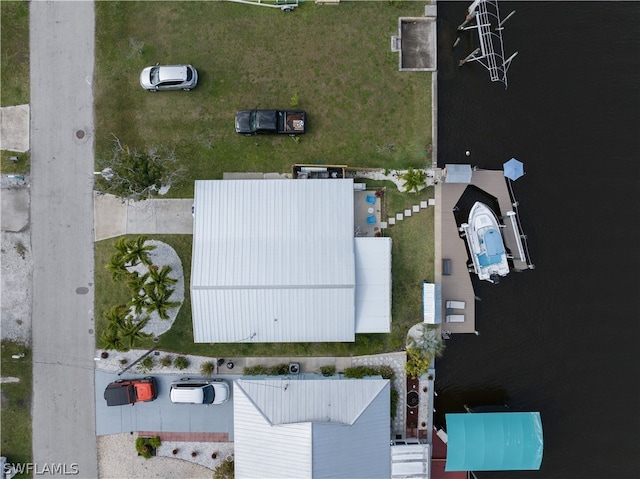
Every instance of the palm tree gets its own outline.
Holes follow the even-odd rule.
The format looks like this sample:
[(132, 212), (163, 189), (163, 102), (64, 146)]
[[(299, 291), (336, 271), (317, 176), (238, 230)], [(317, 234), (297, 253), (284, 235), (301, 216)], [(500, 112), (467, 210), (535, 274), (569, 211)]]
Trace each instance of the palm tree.
[(119, 306), (114, 306), (109, 310), (103, 313), (104, 318), (108, 321), (107, 329), (113, 331), (118, 331), (128, 315), (129, 311), (126, 305), (117, 305)]
[(167, 265), (163, 266), (160, 270), (157, 265), (149, 265), (149, 277), (152, 283), (165, 286), (178, 283), (177, 279), (167, 276), (172, 270), (171, 266)]
[(157, 287), (153, 287), (149, 284), (146, 290), (148, 300), (146, 310), (147, 313), (157, 312), (161, 319), (169, 319), (169, 315), (167, 311), (173, 308), (180, 306), (181, 302), (173, 302), (169, 301), (170, 296), (172, 295), (174, 290), (160, 285)]
[(125, 237), (127, 236), (122, 236), (114, 243), (114, 247), (119, 254), (123, 257), (128, 253), (129, 249), (129, 240)]
[(146, 294), (135, 294), (132, 298), (127, 304), (127, 306), (134, 308), (135, 314), (140, 315), (144, 309), (148, 307), (147, 297)]
[(141, 263), (147, 266), (151, 265), (152, 263), (148, 255), (148, 253), (156, 248), (156, 245), (146, 244), (148, 237), (144, 235), (140, 235), (135, 241), (128, 241), (128, 250), (125, 259), (125, 263), (130, 263), (132, 267), (140, 263)]
[(426, 172), (419, 170), (414, 170), (413, 168), (409, 168), (407, 172), (401, 175), (401, 179), (405, 181), (404, 186), (405, 191), (418, 193), (422, 187), (426, 185)]
[(112, 281), (116, 282), (120, 280), (127, 274), (127, 270), (125, 264), (124, 258), (122, 254), (118, 252), (115, 253), (110, 256), (110, 262), (106, 265), (106, 269), (112, 272)]
[(140, 296), (144, 291), (145, 286), (149, 277), (149, 273), (148, 272), (141, 275), (135, 271), (127, 274), (127, 280), (126, 284), (130, 289), (133, 296)]
[(133, 349), (138, 342), (153, 336), (149, 333), (143, 333), (142, 330), (149, 320), (149, 316), (139, 321), (134, 322), (130, 316), (127, 316), (121, 326), (120, 333), (121, 342), (128, 349)]
[(423, 324), (419, 336), (414, 336), (410, 335), (408, 339), (408, 347), (420, 350), (426, 357), (441, 357), (445, 348), (445, 344), (439, 335), (437, 329)]
[(108, 328), (101, 334), (100, 339), (105, 350), (125, 351), (126, 349), (122, 342), (121, 338), (117, 329)]

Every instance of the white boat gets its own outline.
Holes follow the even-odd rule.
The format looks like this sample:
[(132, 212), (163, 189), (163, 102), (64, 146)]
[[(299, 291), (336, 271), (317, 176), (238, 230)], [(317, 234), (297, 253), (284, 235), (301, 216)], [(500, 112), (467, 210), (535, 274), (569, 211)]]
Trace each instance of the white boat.
[(460, 225), (464, 232), (472, 261), (473, 269), (480, 279), (489, 281), (495, 284), (499, 283), (499, 278), (507, 275), (510, 271), (503, 239), (497, 217), (488, 206), (480, 202), (476, 202), (471, 209), (468, 222)]

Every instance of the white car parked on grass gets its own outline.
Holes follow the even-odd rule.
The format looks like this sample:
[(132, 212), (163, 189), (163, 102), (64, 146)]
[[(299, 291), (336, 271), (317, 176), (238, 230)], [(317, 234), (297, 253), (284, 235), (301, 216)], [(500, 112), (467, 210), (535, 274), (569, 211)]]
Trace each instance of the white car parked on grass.
[(153, 92), (161, 90), (182, 90), (189, 91), (197, 85), (198, 77), (196, 69), (190, 65), (157, 65), (144, 68), (140, 76), (140, 83), (143, 89)]

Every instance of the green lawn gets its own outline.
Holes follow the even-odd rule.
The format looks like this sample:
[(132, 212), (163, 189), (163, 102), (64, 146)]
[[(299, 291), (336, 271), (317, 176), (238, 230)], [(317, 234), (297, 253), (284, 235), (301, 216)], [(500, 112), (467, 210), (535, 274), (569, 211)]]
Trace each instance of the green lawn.
[[(193, 179), (220, 179), (224, 171), (291, 171), (292, 163), (326, 163), (389, 168), (424, 167), (430, 159), (431, 129), (431, 74), (398, 72), (398, 54), (390, 52), (390, 36), (397, 32), (398, 16), (422, 14), (425, 2), (408, 2), (399, 6), (385, 2), (347, 2), (334, 7), (305, 3), (288, 15), (278, 10), (224, 2), (96, 2), (96, 78), (95, 87), (97, 168), (105, 166), (101, 159), (111, 158), (112, 134), (136, 149), (160, 145), (175, 150), (178, 159), (189, 169), (184, 183), (172, 186), (169, 196), (190, 197), (193, 193)], [(234, 132), (234, 116), (237, 109), (264, 108), (289, 108), (294, 94), (308, 114), (308, 133), (297, 143), (287, 136), (245, 137)], [(192, 63), (199, 71), (199, 84), (192, 92), (144, 92), (138, 83), (141, 68), (158, 63)]]
[[(1, 361), (2, 376), (19, 378), (19, 382), (13, 383), (3, 383), (1, 387), (1, 417), (2, 455), (7, 457), (9, 463), (28, 463), (32, 461), (31, 408), (32, 365), (31, 351), (20, 344), (4, 339), (1, 346)], [(18, 359), (13, 359), (11, 355), (15, 355), (25, 353), (25, 357)], [(15, 477), (32, 477), (26, 474)]]
[[(29, 3), (24, 1), (13, 1), (1, 0), (0, 5), (0, 106), (4, 107), (29, 103), (30, 93), (29, 62)], [(30, 173), (29, 153), (19, 153), (3, 150), (0, 153), (0, 172), (7, 174), (26, 174)], [(18, 156), (19, 160), (16, 164), (8, 160), (8, 156)]]
[(0, 106), (9, 106), (29, 103), (30, 94), (29, 63), (29, 2), (21, 1), (13, 1), (1, 0), (0, 5), (0, 37), (1, 41), (0, 52)]
[[(194, 179), (219, 179), (225, 171), (289, 172), (293, 163), (333, 163), (357, 167), (401, 169), (431, 165), (431, 74), (398, 72), (398, 54), (390, 51), (390, 36), (396, 33), (399, 16), (421, 15), (425, 2), (346, 2), (334, 7), (305, 3), (288, 15), (274, 9), (219, 2), (96, 2), (96, 153), (99, 170), (106, 165), (99, 159), (110, 158), (113, 134), (131, 147), (142, 148), (157, 146), (172, 148), (188, 170), (184, 183), (171, 186), (170, 197), (192, 197)], [(189, 290), (191, 235), (153, 236), (172, 245), (181, 257), (187, 281), (185, 302), (171, 330), (160, 338), (159, 347), (167, 351), (214, 356), (325, 355), (359, 355), (402, 349), (408, 328), (422, 319), (421, 280), (433, 280), (433, 209), (428, 209), (387, 230), (393, 241), (393, 333), (358, 335), (355, 343), (236, 344), (210, 345), (193, 343)], [(308, 115), (308, 133), (297, 142), (286, 136), (245, 137), (234, 133), (234, 111), (249, 108), (289, 108), (294, 95)], [(158, 63), (192, 63), (200, 74), (199, 86), (191, 92), (144, 92), (138, 82), (142, 67)], [(98, 336), (105, 327), (102, 311), (129, 300), (126, 286), (112, 283), (104, 267), (113, 251), (114, 239), (96, 243), (96, 319)], [(394, 184), (370, 182), (371, 186), (386, 186), (385, 203), (388, 214), (395, 214), (434, 194), (430, 188), (417, 195), (398, 192)]]
[[(153, 239), (166, 242), (174, 248), (182, 260), (185, 277), (185, 300), (171, 330), (160, 337), (159, 348), (168, 351), (209, 356), (345, 356), (369, 354), (398, 350), (404, 347), (407, 331), (415, 323), (422, 320), (422, 279), (433, 280), (433, 208), (428, 208), (385, 231), (393, 239), (392, 260), (392, 334), (379, 334), (357, 335), (355, 343), (303, 343), (273, 344), (263, 343), (241, 344), (193, 344), (193, 337), (189, 289), (192, 235), (154, 235)], [(114, 250), (115, 238), (98, 242), (95, 249), (96, 309), (96, 325), (98, 338), (106, 326), (106, 320), (101, 315), (112, 306), (126, 303), (130, 298), (128, 289), (122, 282), (113, 283), (110, 272), (104, 268)], [(393, 214), (434, 195), (429, 188), (418, 194), (400, 193), (391, 183), (370, 182), (370, 186), (387, 187), (384, 197), (386, 210)], [(153, 347), (152, 340), (147, 340), (140, 348)]]

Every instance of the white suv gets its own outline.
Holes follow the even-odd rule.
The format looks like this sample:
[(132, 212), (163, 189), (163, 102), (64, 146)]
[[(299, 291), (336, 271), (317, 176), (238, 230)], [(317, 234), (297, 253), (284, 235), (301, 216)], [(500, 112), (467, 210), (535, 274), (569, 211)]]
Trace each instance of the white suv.
[(172, 403), (176, 403), (216, 405), (221, 404), (227, 401), (229, 397), (229, 385), (221, 379), (211, 380), (213, 381), (184, 378), (179, 381), (172, 383), (170, 387), (170, 398)]

